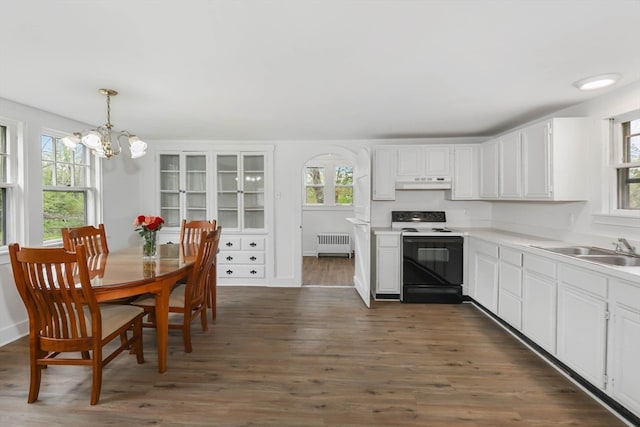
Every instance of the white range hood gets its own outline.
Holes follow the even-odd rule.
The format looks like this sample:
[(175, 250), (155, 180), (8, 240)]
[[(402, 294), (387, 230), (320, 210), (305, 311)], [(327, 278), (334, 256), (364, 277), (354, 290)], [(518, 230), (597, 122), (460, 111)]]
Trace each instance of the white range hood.
[(425, 177), (417, 178), (413, 180), (401, 181), (396, 181), (395, 186), (396, 190), (430, 190), (451, 189), (451, 176), (442, 176), (440, 177)]

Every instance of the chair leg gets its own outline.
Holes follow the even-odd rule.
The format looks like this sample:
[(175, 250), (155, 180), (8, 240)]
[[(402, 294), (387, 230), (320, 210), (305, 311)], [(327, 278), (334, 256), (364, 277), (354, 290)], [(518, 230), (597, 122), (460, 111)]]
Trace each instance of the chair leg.
[(88, 351), (85, 351), (81, 352), (82, 359), (87, 360), (91, 359), (90, 358), (90, 353)]
[(133, 328), (133, 332), (135, 339), (134, 344), (137, 361), (138, 365), (144, 363), (143, 341), (142, 330), (142, 315), (134, 320)]
[(204, 331), (208, 331), (207, 313), (206, 304), (207, 303), (203, 304), (202, 311), (201, 309), (200, 314), (202, 329)]
[(102, 347), (97, 351), (94, 350), (92, 367), (93, 373), (91, 396), (90, 405), (97, 405), (101, 392), (102, 374), (103, 363), (102, 360)]
[(42, 372), (43, 366), (37, 364), (37, 357), (32, 349), (30, 359), (30, 385), (28, 399), (28, 403), (33, 403), (38, 399), (41, 381)]
[(191, 328), (190, 324), (192, 319), (190, 314), (187, 309), (187, 313), (184, 313), (183, 318), (183, 336), (185, 351), (187, 353), (192, 353), (191, 334)]

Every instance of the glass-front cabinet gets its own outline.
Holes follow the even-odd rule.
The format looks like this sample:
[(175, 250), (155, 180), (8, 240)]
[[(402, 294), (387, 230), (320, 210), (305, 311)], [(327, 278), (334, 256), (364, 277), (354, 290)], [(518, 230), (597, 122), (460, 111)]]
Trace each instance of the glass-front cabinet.
[(200, 153), (177, 153), (175, 154), (160, 154), (159, 158), (160, 168), (160, 214), (165, 221), (165, 227), (179, 227), (183, 217), (188, 220), (206, 220), (210, 218), (207, 212), (207, 155)]
[(265, 220), (265, 155), (258, 153), (234, 153), (224, 154), (216, 154), (216, 163), (217, 177), (216, 181), (218, 221), (221, 226), (226, 229), (247, 230), (262, 230), (266, 229)]

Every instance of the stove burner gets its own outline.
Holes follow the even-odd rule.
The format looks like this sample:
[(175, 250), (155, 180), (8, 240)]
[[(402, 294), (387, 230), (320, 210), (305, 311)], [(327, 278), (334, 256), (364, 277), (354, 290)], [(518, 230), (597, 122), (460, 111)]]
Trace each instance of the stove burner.
[(432, 228), (433, 231), (438, 232), (452, 232), (452, 230), (445, 228)]
[(401, 231), (410, 232), (417, 232), (419, 231), (415, 228), (409, 227), (404, 227), (406, 228), (402, 228)]

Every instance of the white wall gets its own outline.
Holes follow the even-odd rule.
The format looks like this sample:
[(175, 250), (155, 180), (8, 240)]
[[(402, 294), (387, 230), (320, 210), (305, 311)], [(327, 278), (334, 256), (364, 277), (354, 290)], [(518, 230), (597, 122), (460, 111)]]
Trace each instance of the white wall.
[[(346, 219), (354, 216), (354, 209), (339, 209), (333, 210), (329, 208), (327, 209), (304, 209), (302, 216), (302, 224), (303, 256), (316, 256), (316, 246), (318, 233), (327, 232), (344, 232), (350, 234), (352, 243), (354, 238), (353, 227)], [(351, 248), (353, 251), (353, 242)]]

